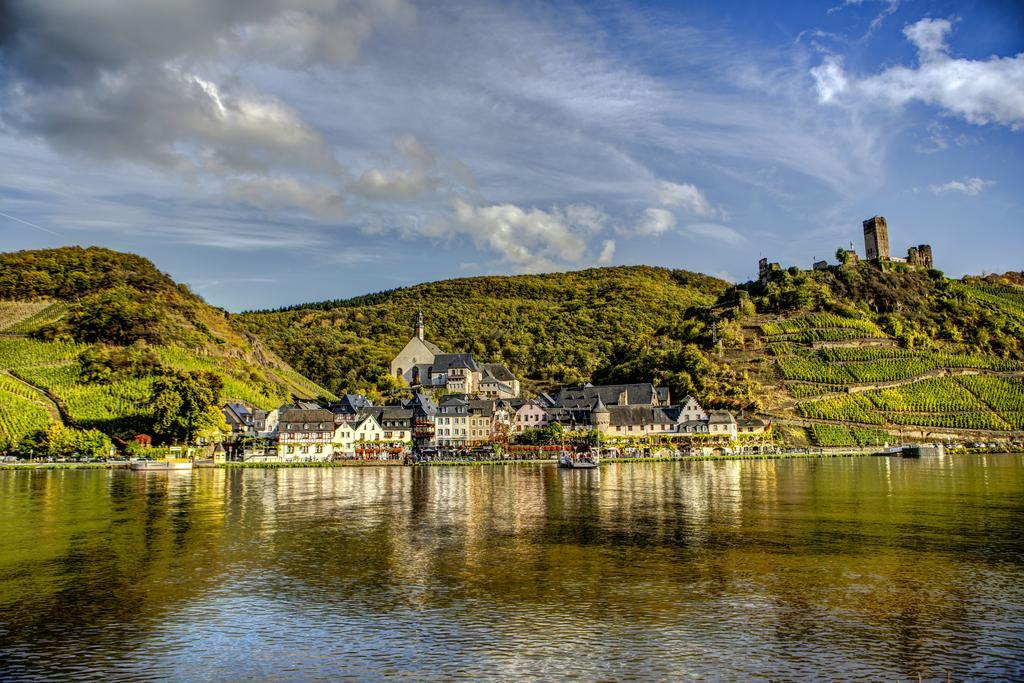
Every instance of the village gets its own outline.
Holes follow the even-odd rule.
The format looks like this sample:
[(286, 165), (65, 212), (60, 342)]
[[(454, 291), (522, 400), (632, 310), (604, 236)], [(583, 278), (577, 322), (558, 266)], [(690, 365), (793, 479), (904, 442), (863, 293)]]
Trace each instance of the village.
[[(549, 451), (589, 449), (626, 457), (759, 453), (774, 447), (771, 422), (753, 415), (735, 414), (727, 410), (706, 410), (693, 395), (674, 402), (667, 388), (647, 383), (597, 386), (587, 383), (524, 397), (517, 377), (502, 363), (480, 362), (470, 353), (447, 353), (426, 338), (424, 314), (418, 310), (413, 320), (413, 335), (390, 363), (390, 374), (410, 391), (411, 398), (378, 407), (363, 395), (348, 394), (331, 403), (297, 402), (268, 411), (230, 402), (221, 408), (232, 435), (222, 447), (221, 458), (249, 462), (321, 462), (343, 460), (441, 461), (492, 458), (539, 458)], [(880, 268), (932, 268), (932, 250), (928, 244), (909, 248), (907, 259), (890, 256), (888, 226), (884, 216), (875, 216), (862, 223), (866, 261)], [(784, 269), (762, 257), (758, 265), (758, 280), (763, 286), (778, 278)], [(849, 267), (862, 261), (853, 247), (838, 250), (839, 267)], [(829, 268), (827, 261), (814, 262), (814, 271)]]
[(416, 313), (411, 339), (391, 362), (391, 374), (408, 384), (412, 397), (390, 405), (376, 406), (365, 396), (350, 393), (331, 403), (295, 402), (269, 411), (229, 402), (221, 410), (232, 433), (221, 456), (228, 460), (251, 462), (322, 462), (343, 460), (416, 461), (503, 458), (534, 459), (551, 457), (552, 450), (589, 448), (624, 456), (692, 453), (757, 452), (770, 442), (771, 425), (754, 416), (735, 415), (727, 410), (707, 410), (691, 395), (674, 404), (667, 389), (647, 383), (595, 386), (591, 384), (564, 387), (529, 399), (521, 395), (520, 382), (503, 364), (478, 362), (471, 353), (447, 353), (426, 339), (423, 313)]

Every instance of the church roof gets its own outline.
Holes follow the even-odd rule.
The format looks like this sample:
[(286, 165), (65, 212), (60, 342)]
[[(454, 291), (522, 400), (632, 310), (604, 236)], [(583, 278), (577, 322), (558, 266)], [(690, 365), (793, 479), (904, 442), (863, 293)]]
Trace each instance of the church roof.
[(438, 373), (446, 372), (452, 368), (460, 368), (464, 367), (474, 371), (479, 371), (479, 367), (473, 358), (472, 353), (440, 353), (435, 356), (433, 364), (433, 372)]

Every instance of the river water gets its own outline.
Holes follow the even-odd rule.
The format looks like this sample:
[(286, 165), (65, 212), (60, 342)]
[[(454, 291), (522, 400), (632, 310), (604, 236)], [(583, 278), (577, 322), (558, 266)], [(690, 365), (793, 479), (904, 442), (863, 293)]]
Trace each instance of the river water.
[(823, 679), (903, 680), (1024, 679), (1024, 455), (981, 455), (912, 460), (873, 457), (750, 461), (612, 464), (595, 471), (561, 471), (551, 466), (292, 469), (139, 473), (104, 471), (0, 471), (0, 679), (349, 680), (480, 680)]

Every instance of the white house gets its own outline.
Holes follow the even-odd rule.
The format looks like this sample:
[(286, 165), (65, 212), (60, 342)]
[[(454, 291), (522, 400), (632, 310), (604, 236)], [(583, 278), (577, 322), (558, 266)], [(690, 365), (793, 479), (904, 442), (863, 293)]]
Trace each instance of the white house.
[(712, 436), (726, 436), (731, 439), (737, 439), (737, 423), (735, 418), (729, 411), (723, 410), (716, 410), (711, 412), (708, 418), (708, 433)]
[(313, 410), (289, 409), (280, 416), (278, 458), (285, 460), (328, 460), (332, 458), (334, 451), (332, 440), (334, 432), (334, 415), (329, 410), (319, 409)]
[(362, 414), (355, 420), (338, 424), (334, 431), (332, 442), (335, 450), (339, 457), (348, 458), (357, 457), (357, 450), (363, 450), (369, 446), (381, 446), (384, 439), (384, 430), (371, 411)]
[(696, 399), (692, 395), (688, 395), (680, 405), (678, 421), (682, 423), (690, 421), (701, 421), (708, 420), (708, 415)]

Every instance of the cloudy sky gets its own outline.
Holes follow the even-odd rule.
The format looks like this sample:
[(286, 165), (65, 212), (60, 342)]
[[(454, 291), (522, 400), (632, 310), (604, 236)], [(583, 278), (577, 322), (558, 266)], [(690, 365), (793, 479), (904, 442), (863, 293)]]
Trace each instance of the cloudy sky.
[(922, 242), (933, 244), (937, 265), (951, 275), (1024, 269), (1024, 11), (1016, 2), (841, 1), (779, 3), (768, 12), (761, 1), (548, 3), (380, 0), (0, 0), (0, 250), (95, 244), (144, 254), (215, 304), (239, 310), (342, 297), (435, 279), (483, 274), (554, 271), (608, 264), (653, 264), (701, 271), (740, 281), (752, 278), (759, 256), (805, 267), (853, 240), (861, 252), (860, 221), (877, 213), (887, 217), (895, 253)]

